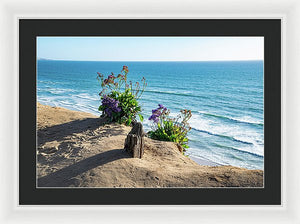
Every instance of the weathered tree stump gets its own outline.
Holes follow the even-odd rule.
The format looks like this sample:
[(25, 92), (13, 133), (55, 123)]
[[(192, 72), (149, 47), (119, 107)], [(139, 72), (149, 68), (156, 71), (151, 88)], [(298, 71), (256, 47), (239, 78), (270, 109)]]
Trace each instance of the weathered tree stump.
[(127, 136), (126, 141), (125, 139), (124, 149), (130, 153), (133, 157), (134, 158), (142, 158), (142, 157), (144, 153), (144, 136), (145, 134), (143, 130), (143, 126), (140, 122), (136, 122), (133, 127), (132, 129)]

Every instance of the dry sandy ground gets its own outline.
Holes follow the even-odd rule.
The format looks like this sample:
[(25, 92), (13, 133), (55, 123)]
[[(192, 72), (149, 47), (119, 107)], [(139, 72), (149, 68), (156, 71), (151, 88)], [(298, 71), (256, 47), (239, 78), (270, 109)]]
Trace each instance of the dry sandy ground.
[(199, 165), (189, 158), (182, 155), (174, 143), (158, 141), (146, 138), (145, 143), (145, 153), (142, 159), (134, 158), (130, 158), (129, 154), (123, 150), (124, 142), (127, 134), (131, 128), (123, 125), (115, 124), (105, 124), (104, 120), (88, 113), (72, 111), (63, 108), (46, 106), (38, 103), (38, 111), (37, 115), (38, 129), (37, 167), (38, 183), (38, 187), (148, 187), (152, 188), (163, 187), (263, 187), (263, 171), (259, 170), (250, 170), (229, 166), (220, 166), (216, 167)]

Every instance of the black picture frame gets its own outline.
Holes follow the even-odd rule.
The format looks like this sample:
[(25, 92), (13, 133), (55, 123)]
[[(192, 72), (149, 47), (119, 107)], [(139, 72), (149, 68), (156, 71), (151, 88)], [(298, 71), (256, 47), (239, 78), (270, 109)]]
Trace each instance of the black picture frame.
[[(19, 26), (19, 138), (19, 205), (154, 205), (281, 205), (281, 200), (281, 19), (275, 19), (146, 19), (48, 19), (19, 19)], [(169, 188), (156, 188), (152, 189), (134, 188), (91, 188), (83, 189), (67, 188), (63, 189), (47, 188), (36, 188), (36, 65), (36, 36), (264, 36), (264, 188)]]

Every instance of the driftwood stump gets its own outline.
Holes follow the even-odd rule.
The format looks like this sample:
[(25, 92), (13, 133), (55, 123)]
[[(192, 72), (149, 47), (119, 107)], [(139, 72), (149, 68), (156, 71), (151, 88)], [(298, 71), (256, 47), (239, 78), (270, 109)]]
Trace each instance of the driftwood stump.
[(133, 157), (134, 158), (142, 158), (142, 157), (144, 153), (144, 136), (145, 134), (143, 130), (143, 126), (140, 122), (136, 122), (133, 126), (132, 130), (131, 130), (127, 136), (126, 141), (125, 139), (124, 149), (130, 153)]

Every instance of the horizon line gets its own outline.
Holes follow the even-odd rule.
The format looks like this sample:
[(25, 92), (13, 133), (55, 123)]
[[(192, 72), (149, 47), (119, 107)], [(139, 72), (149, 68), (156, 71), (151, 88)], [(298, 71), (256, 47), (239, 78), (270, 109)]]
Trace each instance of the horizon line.
[(40, 58), (35, 59), (38, 61), (67, 61), (90, 62), (220, 62), (243, 61), (264, 61), (264, 59), (254, 59), (236, 60), (189, 60), (191, 61), (185, 60), (128, 60), (130, 61), (122, 60), (80, 60), (62, 59), (54, 59)]

